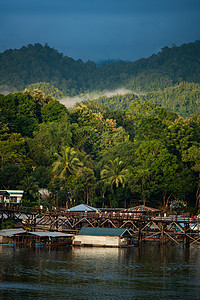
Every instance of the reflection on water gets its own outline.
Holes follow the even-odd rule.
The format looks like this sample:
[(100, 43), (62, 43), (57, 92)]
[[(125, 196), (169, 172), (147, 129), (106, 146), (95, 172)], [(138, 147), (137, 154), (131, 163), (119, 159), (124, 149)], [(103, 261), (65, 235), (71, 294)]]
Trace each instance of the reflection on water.
[(53, 248), (20, 248), (9, 246), (0, 246), (0, 295), (1, 299), (20, 299), (24, 297), (28, 299), (118, 299), (166, 299), (170, 297), (170, 299), (199, 299), (200, 287), (200, 248), (196, 246), (186, 249), (171, 246), (161, 247), (158, 245), (145, 245), (141, 247), (130, 249), (106, 248)]

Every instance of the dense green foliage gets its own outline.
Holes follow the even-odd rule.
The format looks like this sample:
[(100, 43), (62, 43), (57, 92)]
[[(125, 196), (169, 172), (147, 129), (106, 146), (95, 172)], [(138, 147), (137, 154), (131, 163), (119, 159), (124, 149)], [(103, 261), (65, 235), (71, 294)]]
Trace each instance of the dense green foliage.
[(83, 203), (95, 205), (99, 207), (105, 206), (126, 207), (140, 202), (155, 206), (166, 206), (173, 200), (187, 202), (188, 206), (199, 207), (200, 192), (200, 128), (199, 124), (200, 114), (196, 113), (185, 119), (161, 107), (156, 107), (155, 103), (134, 101), (126, 111), (112, 111), (103, 104), (90, 101), (80, 104), (69, 110), (53, 98), (46, 96), (36, 89), (32, 92), (17, 93), (0, 96), (0, 107), (1, 111), (0, 120), (0, 189), (10, 189), (23, 188), (26, 192), (27, 200), (38, 201), (37, 187), (46, 188), (53, 194), (48, 201), (49, 205), (55, 203), (61, 206)]
[(190, 83), (180, 83), (180, 84), (172, 87), (166, 88), (162, 91), (160, 90), (156, 92), (147, 93), (147, 94), (140, 97), (141, 101), (149, 101), (155, 103), (157, 107), (158, 106), (163, 107), (172, 112), (175, 112), (179, 114), (184, 117), (188, 117), (191, 115), (200, 111), (200, 84)]
[(36, 89), (40, 90), (43, 93), (47, 95), (51, 95), (49, 96), (56, 98), (57, 100), (63, 97), (63, 93), (56, 88), (52, 85), (49, 83), (44, 82), (41, 82), (37, 83), (28, 85), (27, 89), (28, 91), (32, 91), (32, 92)]
[[(39, 44), (29, 45), (18, 50), (8, 50), (0, 55), (0, 82), (1, 92), (18, 91), (6, 95), (0, 94), (0, 189), (23, 189), (26, 193), (25, 203), (40, 203), (38, 188), (47, 188), (51, 193), (51, 197), (45, 201), (47, 205), (71, 206), (75, 204), (85, 203), (101, 207), (126, 207), (140, 202), (155, 206), (168, 206), (171, 201), (185, 203), (198, 210), (200, 198), (200, 76), (200, 43), (196, 42), (172, 48), (165, 47), (159, 54), (132, 63), (120, 61), (96, 65), (90, 61), (84, 63), (80, 60), (76, 61), (59, 53), (47, 45), (43, 47)], [(111, 90), (120, 87), (127, 87), (135, 92), (109, 97), (101, 97), (95, 101), (89, 100), (77, 104), (69, 110), (56, 100), (64, 95), (74, 95), (107, 89)]]
[(166, 88), (162, 90), (140, 94), (136, 95), (131, 93), (123, 95), (118, 95), (110, 97), (101, 97), (94, 101), (100, 104), (106, 105), (109, 109), (114, 110), (127, 110), (133, 102), (139, 102), (137, 103), (147, 102), (154, 103), (158, 107), (164, 107), (166, 110), (177, 113), (184, 117), (188, 117), (195, 113), (200, 112), (200, 84), (190, 83), (184, 82), (174, 86)]
[(122, 86), (138, 92), (154, 91), (159, 89), (163, 89), (183, 81), (190, 82), (200, 83), (200, 68), (199, 64), (200, 58), (200, 44), (198, 41), (194, 43), (185, 44), (179, 47), (174, 46), (170, 48), (166, 47), (162, 48), (161, 52), (146, 59), (144, 58), (134, 62), (127, 62), (121, 61), (105, 63), (98, 66), (93, 62), (89, 61), (85, 63), (80, 59), (76, 61), (60, 53), (47, 45), (43, 46), (39, 44), (24, 46), (21, 49), (7, 50), (0, 55), (0, 90), (2, 93), (19, 91), (29, 87), (30, 90), (35, 87), (41, 89), (41, 91), (56, 97), (60, 97), (62, 92), (65, 95), (76, 95), (84, 92), (93, 91), (100, 91), (106, 89), (112, 90)]

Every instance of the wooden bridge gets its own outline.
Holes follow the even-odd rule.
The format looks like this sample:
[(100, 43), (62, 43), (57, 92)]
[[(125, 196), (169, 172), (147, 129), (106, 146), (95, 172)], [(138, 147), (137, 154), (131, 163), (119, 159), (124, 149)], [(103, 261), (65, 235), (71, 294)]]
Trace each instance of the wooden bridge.
[(33, 231), (60, 231), (70, 233), (77, 233), (83, 226), (98, 227), (103, 227), (126, 228), (130, 229), (135, 237), (135, 239), (139, 244), (148, 241), (153, 242), (158, 242), (164, 244), (170, 242), (174, 243), (178, 245), (182, 243), (186, 247), (193, 244), (196, 245), (200, 245), (200, 219), (180, 216), (175, 216), (165, 217), (145, 215), (134, 213), (129, 213), (115, 212), (109, 213), (103, 212), (84, 212), (86, 213), (78, 212), (61, 212), (47, 211), (43, 212), (29, 209), (21, 209), (19, 210), (5, 209), (0, 208), (0, 217), (3, 222), (7, 220), (13, 220), (21, 226), (29, 228)]

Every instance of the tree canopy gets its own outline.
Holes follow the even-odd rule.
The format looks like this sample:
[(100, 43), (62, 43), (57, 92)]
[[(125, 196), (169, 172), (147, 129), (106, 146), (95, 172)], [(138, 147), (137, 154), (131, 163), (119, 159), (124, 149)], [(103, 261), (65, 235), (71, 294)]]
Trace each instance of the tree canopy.
[[(190, 64), (190, 54), (198, 59), (200, 43), (193, 43), (179, 47), (165, 48), (157, 55), (131, 63), (119, 62), (97, 66), (92, 62), (75, 61), (58, 53), (47, 45), (29, 45), (19, 50), (9, 50), (0, 56), (1, 67), (0, 74), (5, 71), (5, 62), (12, 57), (12, 63), (1, 79), (1, 85), (7, 84), (24, 90), (26, 83), (31, 84), (30, 89), (5, 95), (0, 94), (0, 189), (15, 189), (20, 186), (25, 190), (31, 201), (36, 200), (38, 187), (46, 188), (52, 193), (48, 203), (67, 207), (81, 203), (91, 204), (100, 207), (127, 207), (140, 202), (159, 207), (167, 207), (171, 201), (184, 201), (189, 208), (198, 210), (200, 203), (200, 148), (199, 75), (199, 65), (197, 60)], [(65, 95), (71, 95), (90, 90), (100, 90), (106, 87), (116, 87), (120, 81), (142, 90), (145, 89), (145, 93), (132, 93), (84, 101), (68, 109), (55, 98), (61, 95), (57, 88)], [(24, 75), (20, 77), (22, 71), (18, 64), (23, 55), (24, 59)], [(52, 65), (43, 64), (48, 54)], [(19, 72), (16, 76), (16, 64)], [(31, 65), (32, 72), (27, 72)], [(38, 64), (38, 53), (41, 59)], [(9, 77), (11, 70), (14, 75)], [(151, 79), (155, 78), (155, 85)], [(47, 80), (50, 84), (44, 84)]]
[(99, 65), (91, 61), (83, 62), (81, 59), (75, 60), (58, 52), (56, 49), (52, 48), (47, 44), (43, 46), (38, 43), (21, 47), (20, 49), (8, 50), (0, 54), (0, 91), (3, 93), (21, 91), (26, 88), (31, 89), (38, 88), (43, 92), (57, 98), (68, 95), (73, 96), (79, 94), (93, 91), (112, 90), (123, 87), (127, 88), (133, 91), (142, 92), (155, 91), (169, 87), (184, 81), (189, 82), (200, 83), (200, 70), (199, 63), (200, 43), (197, 41), (193, 43), (184, 44), (179, 47), (174, 45), (170, 48), (164, 46), (158, 54), (154, 54), (148, 58), (142, 58), (134, 62), (114, 61), (106, 62)]

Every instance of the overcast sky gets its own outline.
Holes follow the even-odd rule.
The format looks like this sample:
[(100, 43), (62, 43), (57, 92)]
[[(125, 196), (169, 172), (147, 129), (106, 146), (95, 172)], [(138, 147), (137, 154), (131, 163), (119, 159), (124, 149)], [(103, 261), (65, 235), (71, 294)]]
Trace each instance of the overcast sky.
[(200, 0), (0, 0), (0, 53), (7, 49), (18, 49), (29, 44), (39, 43), (43, 44), (47, 43), (62, 53), (75, 59), (81, 58), (85, 61), (89, 59), (95, 61), (103, 59), (120, 59), (133, 61), (143, 57), (148, 57), (154, 53), (158, 53), (162, 47), (174, 44), (178, 46), (184, 43), (193, 42), (200, 39)]

